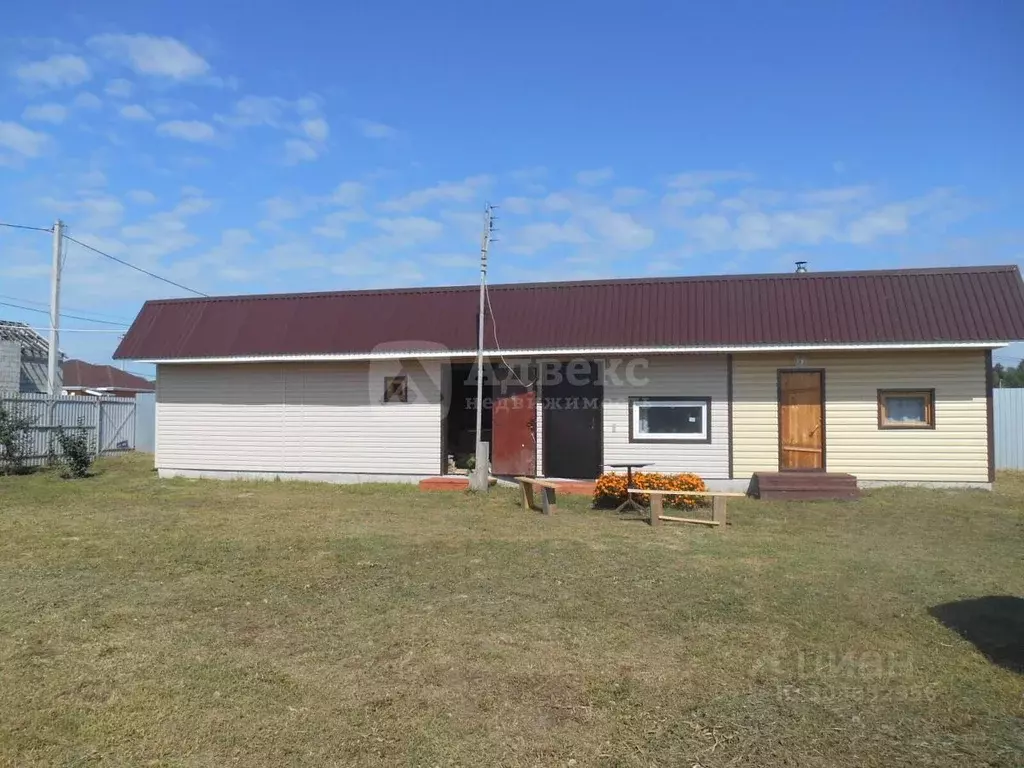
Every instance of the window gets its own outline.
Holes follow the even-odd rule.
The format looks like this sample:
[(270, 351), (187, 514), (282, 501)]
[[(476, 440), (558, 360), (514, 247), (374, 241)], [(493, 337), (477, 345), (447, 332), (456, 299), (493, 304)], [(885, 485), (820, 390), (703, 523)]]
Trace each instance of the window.
[(935, 427), (934, 410), (934, 390), (878, 390), (878, 429), (931, 429)]
[(397, 376), (393, 377), (385, 377), (385, 387), (383, 403), (395, 403), (399, 402), (404, 403), (408, 402), (408, 382), (406, 376)]
[(703, 398), (649, 397), (647, 398), (630, 398), (630, 442), (710, 442), (710, 435), (708, 417), (711, 399)]

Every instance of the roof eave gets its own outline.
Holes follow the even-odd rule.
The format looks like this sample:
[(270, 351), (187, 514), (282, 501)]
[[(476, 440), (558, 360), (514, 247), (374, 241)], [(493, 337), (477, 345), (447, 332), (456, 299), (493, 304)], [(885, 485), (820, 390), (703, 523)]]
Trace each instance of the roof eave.
[[(995, 349), (1007, 346), (1011, 340), (990, 340), (986, 341), (926, 342), (889, 342), (854, 344), (805, 343), (762, 345), (661, 347), (615, 347), (484, 350), (484, 356), (490, 358), (519, 358), (581, 356), (695, 354), (761, 353), (782, 352), (878, 351), (966, 349)], [(352, 362), (407, 359), (473, 359), (477, 354), (475, 350), (396, 350), (376, 353), (226, 356), (220, 357), (142, 358), (125, 358), (148, 364), (190, 364)]]

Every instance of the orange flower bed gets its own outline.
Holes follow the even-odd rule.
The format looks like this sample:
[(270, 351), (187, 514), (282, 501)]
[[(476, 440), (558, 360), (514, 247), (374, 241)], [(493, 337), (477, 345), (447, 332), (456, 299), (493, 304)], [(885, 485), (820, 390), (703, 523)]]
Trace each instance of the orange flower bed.
[[(651, 490), (706, 491), (706, 485), (700, 476), (691, 473), (667, 474), (652, 472), (636, 472), (632, 475), (634, 488)], [(594, 506), (598, 508), (615, 508), (627, 499), (627, 479), (625, 474), (611, 473), (604, 473), (596, 482), (593, 500)], [(665, 505), (679, 508), (700, 506), (706, 501), (699, 497), (677, 496), (664, 496)], [(633, 498), (641, 504), (649, 505), (650, 496), (646, 494), (634, 494)]]

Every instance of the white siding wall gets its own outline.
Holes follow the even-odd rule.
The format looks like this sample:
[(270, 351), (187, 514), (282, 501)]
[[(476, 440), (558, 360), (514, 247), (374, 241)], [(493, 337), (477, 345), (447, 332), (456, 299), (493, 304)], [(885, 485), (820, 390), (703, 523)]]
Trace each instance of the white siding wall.
[[(651, 471), (671, 473), (692, 472), (707, 478), (728, 478), (728, 418), (727, 359), (725, 355), (650, 356), (648, 368), (637, 367), (637, 374), (647, 379), (646, 385), (631, 384), (625, 380), (625, 364), (617, 366), (618, 384), (611, 370), (606, 373), (604, 391), (603, 424), (603, 460), (605, 464), (633, 461), (652, 462)], [(711, 443), (682, 444), (629, 443), (629, 397), (660, 396), (710, 398)]]
[[(851, 473), (863, 481), (988, 483), (988, 459), (984, 352), (974, 350), (930, 352), (820, 353), (801, 354), (807, 367), (825, 369), (826, 462), (828, 471)], [(795, 355), (735, 355), (734, 366), (734, 476), (747, 478), (755, 471), (775, 471), (778, 467), (778, 432), (777, 369), (795, 367)], [(935, 388), (935, 430), (878, 430), (877, 389), (931, 389)]]
[[(410, 375), (409, 403), (382, 403), (385, 376), (400, 373), (400, 362), (387, 363), (260, 364), (208, 365), (163, 365), (158, 367), (156, 462), (157, 469), (208, 470), (251, 472), (437, 475), (440, 468), (440, 401), (437, 389), (429, 384), (439, 380), (439, 364), (425, 361), (423, 376)], [(422, 379), (427, 384), (418, 389), (414, 384)]]

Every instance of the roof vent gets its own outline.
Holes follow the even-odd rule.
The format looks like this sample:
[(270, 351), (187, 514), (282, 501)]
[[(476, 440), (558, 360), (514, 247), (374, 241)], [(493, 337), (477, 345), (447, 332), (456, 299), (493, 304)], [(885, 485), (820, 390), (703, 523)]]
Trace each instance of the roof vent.
[(805, 273), (808, 271), (807, 266), (807, 261), (795, 261), (796, 267), (795, 272), (799, 274), (801, 273)]

